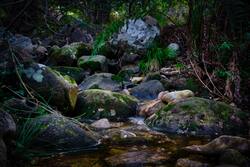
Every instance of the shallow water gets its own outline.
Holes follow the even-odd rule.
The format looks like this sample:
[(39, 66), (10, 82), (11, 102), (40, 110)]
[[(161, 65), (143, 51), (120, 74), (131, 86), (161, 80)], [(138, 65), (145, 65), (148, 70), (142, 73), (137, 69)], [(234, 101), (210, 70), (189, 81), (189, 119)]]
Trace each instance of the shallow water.
[[(203, 144), (207, 143), (210, 139), (193, 138), (189, 137), (177, 136), (163, 134), (153, 131), (145, 131), (145, 129), (140, 130), (139, 126), (144, 126), (143, 122), (141, 118), (131, 118), (129, 122), (124, 123), (121, 127), (117, 127), (101, 132), (101, 134), (108, 134), (113, 137), (103, 141), (101, 145), (97, 150), (89, 151), (84, 151), (75, 153), (67, 154), (56, 155), (49, 157), (41, 158), (37, 158), (32, 161), (32, 166), (37, 167), (107, 167), (112, 166), (153, 167), (157, 166), (162, 167), (174, 167), (177, 159), (181, 157), (188, 157), (181, 151), (180, 151), (182, 147), (197, 144)], [(122, 136), (124, 132), (128, 132), (123, 136)], [(129, 134), (134, 134), (130, 136)]]

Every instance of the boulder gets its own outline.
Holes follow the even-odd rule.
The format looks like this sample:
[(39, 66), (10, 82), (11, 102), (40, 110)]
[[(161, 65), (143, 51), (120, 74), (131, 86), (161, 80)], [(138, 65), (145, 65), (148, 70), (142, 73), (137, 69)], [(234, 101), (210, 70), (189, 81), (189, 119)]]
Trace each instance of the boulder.
[(61, 48), (57, 46), (53, 46), (50, 51), (49, 58), (49, 64), (55, 65), (66, 66), (70, 66), (74, 64), (77, 60), (77, 58), (86, 53), (85, 53), (89, 46), (84, 44), (85, 43), (80, 42), (76, 42), (68, 45), (66, 45), (62, 47)]
[(118, 82), (112, 79), (114, 76), (113, 74), (107, 73), (98, 73), (86, 78), (78, 87), (80, 90), (95, 89), (100, 89), (114, 91), (120, 91), (122, 87), (122, 85)]
[(119, 47), (123, 49), (123, 50), (127, 52), (129, 51), (133, 51), (137, 53), (145, 52), (146, 50), (152, 43), (157, 36), (159, 36), (160, 32), (159, 27), (158, 29), (157, 23), (151, 25), (150, 21), (147, 20), (155, 20), (152, 18), (147, 17), (149, 18), (147, 19), (129, 19), (129, 20), (125, 22), (125, 24), (118, 33), (113, 35), (113, 37), (109, 42), (111, 46), (115, 48)]
[(60, 115), (56, 114), (49, 114), (32, 119), (32, 120), (27, 128), (31, 130), (34, 134), (30, 143), (27, 143), (29, 148), (37, 150), (44, 150), (53, 152), (72, 151), (79, 151), (85, 149), (89, 149), (97, 146), (98, 142), (93, 132), (87, 130), (86, 127), (84, 130), (79, 124), (74, 121)]
[(106, 90), (93, 89), (89, 89), (89, 90), (82, 91), (78, 96), (76, 107), (76, 112), (86, 118), (98, 119), (102, 118), (117, 119), (125, 119), (136, 114), (136, 112), (138, 100), (131, 96)]
[(131, 95), (135, 96), (136, 97), (141, 100), (151, 100), (157, 98), (158, 94), (163, 91), (164, 91), (164, 88), (160, 81), (156, 80), (152, 80), (150, 81), (144, 82), (140, 84), (137, 86), (133, 87), (130, 91)]
[(58, 72), (44, 65), (40, 64), (36, 64), (34, 63), (24, 68), (24, 80), (27, 85), (38, 94), (43, 97), (52, 104), (57, 107), (58, 107), (59, 110), (64, 111), (73, 110), (75, 106), (77, 98), (77, 93), (78, 89), (76, 84), (74, 80), (68, 76), (63, 76)]
[(185, 147), (184, 150), (191, 153), (206, 154), (210, 154), (219, 155), (225, 153), (225, 151), (229, 149), (233, 149), (238, 151), (242, 153), (246, 153), (250, 152), (250, 140), (241, 137), (235, 136), (230, 136), (224, 135), (219, 137), (204, 145), (194, 145)]
[(78, 59), (78, 63), (77, 63), (79, 67), (80, 67), (87, 70), (87, 69), (91, 71), (92, 72), (98, 71), (107, 72), (108, 70), (108, 62), (106, 57), (102, 55), (95, 55), (93, 56), (83, 56)]
[(244, 124), (244, 119), (248, 119), (244, 115), (239, 109), (226, 104), (222, 102), (218, 102), (202, 98), (192, 97), (180, 101), (174, 104), (169, 104), (157, 112), (146, 120), (147, 125), (155, 129), (166, 132), (198, 136), (215, 136), (223, 134), (243, 134), (247, 133), (247, 129)]
[(52, 68), (52, 69), (57, 71), (61, 73), (60, 74), (64, 75), (64, 76), (66, 75), (74, 79), (77, 83), (81, 83), (86, 77), (87, 76), (87, 72), (86, 72), (81, 68), (76, 67), (60, 66), (55, 66), (50, 68)]
[(182, 159), (178, 159), (175, 167), (210, 167), (210, 165), (206, 163), (202, 163), (197, 161), (190, 160), (185, 158), (180, 158)]

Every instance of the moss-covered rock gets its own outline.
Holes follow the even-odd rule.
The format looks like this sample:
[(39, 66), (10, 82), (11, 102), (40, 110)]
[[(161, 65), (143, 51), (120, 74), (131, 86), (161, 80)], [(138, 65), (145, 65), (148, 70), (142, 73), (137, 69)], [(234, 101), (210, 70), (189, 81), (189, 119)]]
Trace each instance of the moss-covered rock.
[(33, 132), (34, 136), (32, 136), (30, 143), (28, 143), (30, 148), (34, 150), (42, 150), (54, 152), (71, 151), (78, 151), (82, 149), (89, 149), (96, 146), (98, 142), (96, 138), (97, 135), (94, 133), (82, 128), (79, 124), (67, 118), (57, 114), (50, 114), (46, 115), (32, 119), (28, 125), (30, 132)]
[(86, 75), (85, 71), (81, 68), (75, 67), (59, 66), (54, 66), (56, 67), (52, 67), (52, 69), (57, 71), (61, 73), (60, 74), (64, 75), (65, 77), (66, 75), (71, 77), (72, 78), (78, 83), (82, 82), (86, 76)]
[(244, 125), (244, 116), (243, 112), (236, 108), (226, 104), (222, 102), (218, 102), (211, 100), (196, 97), (192, 97), (181, 101), (174, 104), (167, 105), (146, 120), (147, 125), (155, 129), (162, 131), (173, 133), (177, 133), (191, 135), (199, 136), (227, 134), (238, 134), (247, 133), (247, 129)]
[(87, 54), (84, 52), (88, 52), (85, 50), (89, 50), (89, 46), (81, 42), (77, 42), (73, 43), (69, 44), (71, 45), (66, 45), (62, 47), (61, 48), (57, 46), (53, 46), (50, 51), (49, 60), (50, 63), (56, 65), (72, 65), (75, 61), (76, 63), (77, 58), (84, 54)]
[(77, 94), (78, 90), (76, 82), (71, 77), (62, 75), (58, 72), (44, 65), (34, 63), (24, 68), (24, 73), (23, 77), (26, 84), (36, 92), (36, 95), (39, 95), (39, 97), (43, 97), (47, 102), (55, 106), (61, 111), (66, 111), (73, 110), (75, 106), (77, 98)]
[(90, 70), (91, 72), (98, 71), (107, 72), (108, 70), (108, 65), (107, 58), (105, 56), (99, 55), (96, 55), (92, 56), (83, 56), (79, 58), (77, 63), (80, 68), (81, 66), (81, 68)]
[(136, 114), (136, 112), (138, 100), (131, 96), (126, 95), (119, 93), (108, 91), (109, 90), (89, 89), (91, 90), (86, 90), (80, 93), (78, 96), (76, 107), (76, 111), (78, 115), (82, 114), (82, 117), (94, 119), (107, 118), (118, 120), (119, 119), (125, 119)]

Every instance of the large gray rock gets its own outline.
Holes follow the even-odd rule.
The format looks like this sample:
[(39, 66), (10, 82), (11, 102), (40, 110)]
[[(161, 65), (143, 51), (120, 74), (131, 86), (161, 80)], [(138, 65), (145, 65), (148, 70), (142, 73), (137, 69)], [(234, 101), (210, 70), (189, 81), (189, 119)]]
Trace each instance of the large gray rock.
[[(75, 123), (74, 121), (60, 115), (53, 114), (49, 114), (44, 116), (38, 117), (31, 121), (29, 128), (33, 130), (35, 134), (29, 144), (30, 148), (34, 149), (52, 151), (52, 152), (73, 151), (92, 148), (98, 145), (98, 141), (95, 137), (94, 133), (82, 128), (79, 124)], [(34, 129), (38, 129), (35, 132)]]
[(122, 85), (116, 81), (111, 78), (115, 75), (108, 73), (98, 73), (93, 75), (89, 77), (88, 77), (78, 86), (80, 90), (95, 89), (100, 89), (114, 91), (120, 91), (122, 87)]
[(76, 112), (83, 115), (81, 117), (95, 119), (106, 118), (118, 120), (119, 119), (126, 119), (131, 116), (135, 116), (137, 107), (138, 100), (131, 96), (106, 90), (94, 89), (90, 89), (88, 90), (82, 91), (78, 96), (76, 108)]
[(130, 91), (131, 95), (135, 96), (136, 97), (141, 100), (151, 100), (157, 98), (158, 94), (163, 91), (164, 91), (164, 88), (160, 81), (156, 80), (152, 80), (150, 81), (144, 82), (137, 86), (132, 88)]
[(80, 68), (81, 66), (81, 68), (90, 70), (92, 72), (98, 71), (107, 72), (108, 70), (108, 62), (106, 57), (102, 55), (96, 55), (92, 56), (83, 56), (78, 59), (78, 63), (77, 63)]
[(56, 106), (59, 110), (64, 111), (66, 111), (74, 109), (76, 103), (77, 97), (77, 93), (78, 89), (76, 84), (74, 80), (67, 76), (62, 76), (59, 72), (55, 71), (48, 67), (44, 65), (40, 64), (36, 64), (34, 63), (24, 68), (24, 82), (41, 96), (43, 97), (52, 104)]
[(191, 97), (176, 103), (167, 105), (146, 120), (147, 125), (153, 128), (158, 130), (167, 132), (172, 133), (184, 134), (198, 136), (215, 136), (223, 134), (243, 134), (247, 133), (247, 129), (244, 124), (245, 119), (247, 119), (242, 112), (238, 109), (222, 102), (218, 102), (211, 100), (200, 98), (195, 97)]
[(126, 46), (126, 50), (125, 48), (123, 49), (127, 51), (131, 50), (137, 52), (144, 52), (154, 40), (160, 34), (160, 30), (159, 29), (155, 20), (156, 19), (150, 18), (152, 17), (148, 17), (143, 20), (143, 19), (129, 19), (121, 29), (119, 33), (114, 35), (112, 39), (110, 41), (111, 46), (118, 47), (122, 47)]

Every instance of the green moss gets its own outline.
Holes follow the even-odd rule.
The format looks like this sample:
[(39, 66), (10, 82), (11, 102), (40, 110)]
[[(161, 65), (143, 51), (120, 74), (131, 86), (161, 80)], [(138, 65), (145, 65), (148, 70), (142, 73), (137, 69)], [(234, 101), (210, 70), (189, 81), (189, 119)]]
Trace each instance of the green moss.
[(171, 110), (175, 107), (175, 104), (167, 104), (169, 105), (165, 105), (167, 106), (162, 109), (164, 110), (162, 111), (167, 112)]

